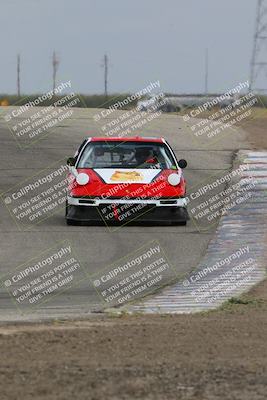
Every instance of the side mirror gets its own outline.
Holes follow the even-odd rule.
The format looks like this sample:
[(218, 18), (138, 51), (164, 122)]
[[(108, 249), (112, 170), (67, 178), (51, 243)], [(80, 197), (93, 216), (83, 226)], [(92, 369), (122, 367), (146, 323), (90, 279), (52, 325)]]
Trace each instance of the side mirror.
[(74, 166), (76, 162), (76, 159), (73, 157), (69, 157), (67, 160), (67, 165), (72, 166)]
[(182, 169), (186, 168), (187, 164), (187, 161), (183, 159), (182, 159), (178, 161), (178, 166)]

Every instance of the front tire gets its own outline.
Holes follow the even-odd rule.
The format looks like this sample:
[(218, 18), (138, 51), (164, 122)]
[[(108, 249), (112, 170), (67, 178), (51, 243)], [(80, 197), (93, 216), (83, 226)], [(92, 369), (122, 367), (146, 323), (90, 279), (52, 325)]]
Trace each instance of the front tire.
[(69, 226), (79, 226), (83, 224), (79, 221), (74, 220), (70, 219), (66, 219), (66, 224)]
[(172, 222), (172, 224), (170, 225), (177, 226), (186, 226), (187, 225), (187, 221), (175, 221), (177, 222)]
[(79, 221), (67, 218), (68, 216), (68, 209), (69, 207), (68, 202), (66, 199), (65, 208), (65, 216), (66, 224), (69, 226), (78, 226), (83, 224)]

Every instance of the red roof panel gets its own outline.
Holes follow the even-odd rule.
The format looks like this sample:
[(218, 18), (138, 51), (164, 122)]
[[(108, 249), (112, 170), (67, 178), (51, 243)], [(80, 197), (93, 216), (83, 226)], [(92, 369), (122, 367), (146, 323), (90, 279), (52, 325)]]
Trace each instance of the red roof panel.
[(129, 142), (133, 141), (144, 142), (154, 142), (163, 143), (163, 138), (148, 137), (144, 137), (136, 136), (134, 137), (93, 137), (92, 136), (91, 141), (121, 141), (125, 142), (129, 141)]

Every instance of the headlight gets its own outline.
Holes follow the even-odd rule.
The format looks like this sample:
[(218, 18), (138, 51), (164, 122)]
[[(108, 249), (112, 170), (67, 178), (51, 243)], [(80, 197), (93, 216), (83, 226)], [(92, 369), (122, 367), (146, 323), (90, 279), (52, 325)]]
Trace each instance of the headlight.
[(90, 180), (89, 176), (85, 173), (79, 173), (76, 177), (76, 182), (80, 185), (86, 185), (89, 181)]
[(170, 185), (175, 186), (179, 185), (181, 178), (181, 176), (179, 174), (175, 173), (171, 173), (168, 177), (168, 181)]

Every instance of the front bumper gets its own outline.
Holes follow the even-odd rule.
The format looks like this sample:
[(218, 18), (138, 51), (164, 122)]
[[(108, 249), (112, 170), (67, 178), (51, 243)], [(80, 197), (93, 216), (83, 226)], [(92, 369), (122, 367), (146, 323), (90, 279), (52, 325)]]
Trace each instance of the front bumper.
[(186, 207), (188, 202), (186, 198), (179, 198), (177, 199), (171, 198), (153, 199), (155, 198), (147, 199), (115, 199), (117, 198), (111, 199), (105, 199), (81, 197), (81, 198), (72, 197), (68, 196), (67, 201), (69, 205), (78, 206), (87, 206), (91, 207), (93, 206), (98, 207), (102, 205), (123, 204), (140, 204), (151, 205), (157, 207), (166, 207), (170, 206), (181, 207)]
[(186, 209), (187, 201), (185, 198), (171, 199), (132, 199), (128, 200), (122, 199), (108, 199), (78, 198), (68, 197), (67, 201), (68, 205), (66, 211), (66, 219), (72, 221), (76, 221), (88, 223), (94, 223), (99, 222), (107, 225), (120, 224), (127, 224), (136, 222), (153, 223), (169, 223), (184, 222), (190, 219)]

